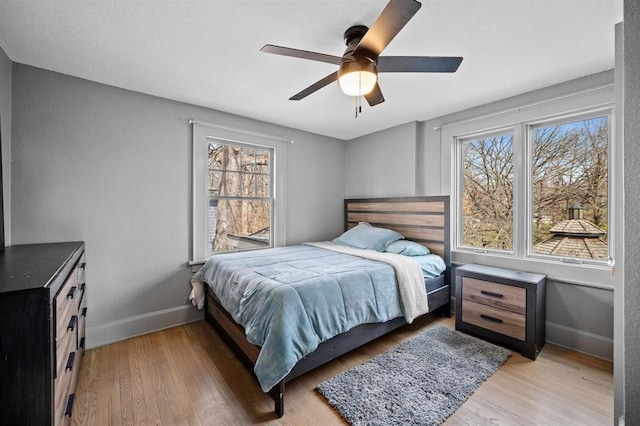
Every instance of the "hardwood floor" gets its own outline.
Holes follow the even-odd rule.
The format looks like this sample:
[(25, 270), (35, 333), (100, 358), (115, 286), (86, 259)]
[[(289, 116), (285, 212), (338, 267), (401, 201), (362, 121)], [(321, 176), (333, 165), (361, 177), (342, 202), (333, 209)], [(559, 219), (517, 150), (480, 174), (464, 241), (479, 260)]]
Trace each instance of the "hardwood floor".
[[(280, 425), (326, 425), (345, 424), (342, 420), (314, 389), (320, 383), (343, 371), (355, 366), (437, 324), (455, 327), (452, 319), (426, 317), (418, 320), (297, 379), (287, 385), (285, 416), (279, 420), (273, 412), (273, 400), (261, 391), (257, 382), (210, 326), (202, 321), (157, 332), (87, 351), (82, 362), (72, 423), (76, 425), (233, 425), (259, 424)], [(607, 425), (613, 423), (613, 369), (611, 364), (585, 355), (547, 344), (535, 362), (514, 353), (494, 376), (490, 378), (446, 421), (445, 425)]]

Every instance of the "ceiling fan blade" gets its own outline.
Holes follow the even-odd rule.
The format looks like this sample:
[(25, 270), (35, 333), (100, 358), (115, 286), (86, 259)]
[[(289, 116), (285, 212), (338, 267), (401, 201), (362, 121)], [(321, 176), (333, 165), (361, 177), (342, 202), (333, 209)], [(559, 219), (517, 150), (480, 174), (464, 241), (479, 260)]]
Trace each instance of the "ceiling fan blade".
[(451, 73), (456, 71), (463, 59), (462, 57), (429, 57), (407, 56), (380, 56), (377, 63), (378, 72), (436, 72)]
[(363, 37), (354, 51), (354, 56), (366, 56), (372, 60), (376, 59), (391, 41), (421, 7), (421, 3), (414, 0), (390, 0), (385, 8), (377, 19)]
[(385, 101), (384, 97), (378, 84), (376, 82), (376, 84), (372, 90), (372, 91), (365, 95), (364, 96), (368, 103), (372, 107), (381, 103)]
[(341, 57), (308, 51), (302, 50), (267, 44), (260, 49), (263, 52), (304, 59), (324, 62), (336, 65), (340, 65), (341, 61)]
[(337, 81), (337, 71), (333, 73), (320, 80), (308, 87), (288, 99), (291, 100), (300, 100), (304, 98), (322, 88), (332, 83), (333, 82)]

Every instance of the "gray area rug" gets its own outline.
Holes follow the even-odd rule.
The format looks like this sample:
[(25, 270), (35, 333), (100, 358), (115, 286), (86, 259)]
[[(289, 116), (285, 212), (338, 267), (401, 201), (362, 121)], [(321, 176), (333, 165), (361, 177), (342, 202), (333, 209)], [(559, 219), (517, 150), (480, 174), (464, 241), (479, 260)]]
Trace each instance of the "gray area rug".
[(442, 326), (437, 326), (427, 330), (420, 335), (374, 358), (319, 385), (317, 389), (334, 408), (352, 425), (436, 425), (441, 423), (466, 401), (482, 382), (494, 374), (510, 355), (509, 350)]

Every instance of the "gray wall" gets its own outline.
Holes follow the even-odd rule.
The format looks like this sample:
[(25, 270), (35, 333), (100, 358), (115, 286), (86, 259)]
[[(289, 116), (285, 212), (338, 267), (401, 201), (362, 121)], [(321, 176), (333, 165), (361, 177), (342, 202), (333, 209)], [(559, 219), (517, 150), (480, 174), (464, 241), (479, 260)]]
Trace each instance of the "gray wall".
[(346, 180), (345, 185), (347, 197), (373, 197), (396, 196), (410, 196), (415, 194), (416, 170), (417, 166), (416, 157), (417, 122), (411, 122), (348, 141), (346, 148), (347, 165), (345, 174)]
[(4, 217), (4, 224), (5, 244), (10, 246), (11, 238), (11, 217), (10, 213), (11, 197), (10, 187), (11, 181), (11, 120), (12, 114), (11, 109), (12, 63), (5, 53), (0, 47), (0, 124), (1, 130), (0, 139), (2, 142), (2, 175), (3, 191)]
[[(349, 141), (346, 148), (347, 180), (347, 196), (410, 195), (450, 195), (451, 158), (449, 145), (440, 140), (440, 128), (447, 124), (500, 112), (606, 84), (613, 82), (613, 70), (601, 73), (557, 85), (438, 118), (418, 123), (415, 132), (408, 132), (405, 126), (413, 123), (397, 127)], [(549, 280), (547, 292), (547, 341), (609, 360), (613, 360), (613, 290), (576, 285)], [(377, 179), (374, 185), (358, 176), (368, 176), (376, 173), (383, 169), (388, 179)], [(384, 161), (391, 158), (402, 158), (403, 160), (390, 163)], [(404, 168), (415, 163), (415, 169), (410, 168), (411, 177)], [(402, 180), (393, 179), (395, 175), (405, 176)], [(403, 147), (408, 150), (402, 154), (397, 147)]]
[(344, 142), (333, 139), (112, 87), (32, 67), (13, 63), (13, 102), (12, 227), (14, 244), (77, 240), (86, 241), (89, 296), (87, 343), (90, 347), (202, 316), (187, 304), (191, 270), (186, 263), (190, 257), (191, 209), (191, 127), (187, 121), (193, 118), (235, 128), (281, 136), (296, 141), (286, 147), (287, 243), (333, 238), (343, 230)]
[[(625, 423), (629, 425), (640, 423), (640, 354), (638, 350), (640, 346), (640, 271), (637, 261), (640, 257), (640, 241), (637, 236), (640, 225), (640, 73), (640, 4), (635, 0), (625, 0), (624, 5), (624, 133), (624, 175), (625, 229), (624, 248), (625, 252), (624, 287), (623, 304), (618, 303), (615, 307), (623, 309), (624, 321), (624, 341), (616, 340), (616, 349), (622, 349), (624, 356), (624, 383), (616, 382), (616, 396), (620, 397), (620, 387), (624, 387), (624, 409)], [(616, 408), (620, 407), (616, 400)], [(617, 411), (617, 415), (623, 414)]]

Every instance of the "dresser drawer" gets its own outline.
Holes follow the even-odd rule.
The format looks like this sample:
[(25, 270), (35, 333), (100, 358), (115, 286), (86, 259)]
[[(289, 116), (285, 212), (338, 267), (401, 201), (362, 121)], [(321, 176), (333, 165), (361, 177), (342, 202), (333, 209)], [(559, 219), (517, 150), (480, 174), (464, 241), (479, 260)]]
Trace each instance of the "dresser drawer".
[(85, 344), (85, 334), (86, 322), (87, 306), (81, 306), (78, 315), (78, 350), (81, 354), (84, 352)]
[(523, 341), (526, 339), (526, 319), (525, 315), (466, 300), (462, 300), (462, 321), (471, 324)]
[(497, 308), (506, 310), (524, 315), (526, 315), (526, 289), (518, 287), (501, 284), (469, 277), (463, 277), (463, 299)]
[(74, 332), (67, 332), (63, 334), (60, 338), (56, 340), (56, 377), (60, 377), (64, 372), (65, 368), (67, 364), (69, 353), (76, 351), (77, 341), (77, 336), (74, 328)]
[(76, 265), (62, 287), (56, 296), (54, 300), (56, 316), (56, 337), (63, 334), (68, 326), (72, 316), (77, 314), (79, 298), (78, 297), (80, 292), (78, 286), (78, 268)]
[(64, 364), (61, 372), (59, 373), (54, 382), (55, 394), (55, 418), (57, 419), (56, 426), (59, 424), (66, 424), (70, 420), (68, 416), (65, 415), (69, 401), (70, 394), (74, 392), (73, 386), (79, 365), (78, 357), (76, 352), (73, 351), (66, 354), (64, 358)]

